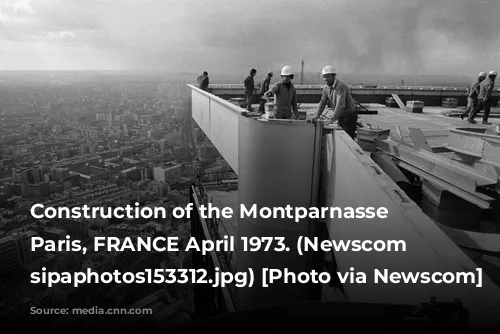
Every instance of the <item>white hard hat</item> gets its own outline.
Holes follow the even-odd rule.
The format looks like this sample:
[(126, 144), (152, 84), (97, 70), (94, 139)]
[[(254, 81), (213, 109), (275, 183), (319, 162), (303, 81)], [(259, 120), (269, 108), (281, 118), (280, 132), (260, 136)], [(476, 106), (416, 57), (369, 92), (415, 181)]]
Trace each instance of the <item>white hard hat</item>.
[(478, 76), (479, 77), (486, 77), (487, 75), (487, 73), (485, 72), (480, 72)]
[(333, 66), (327, 65), (329, 66), (324, 67), (322, 71), (322, 75), (331, 74), (336, 74), (336, 71)]
[(497, 75), (497, 71), (493, 70), (489, 72), (488, 75), (495, 75), (496, 76)]
[(288, 76), (293, 75), (293, 73), (290, 66), (285, 66), (282, 68), (281, 75), (284, 76)]

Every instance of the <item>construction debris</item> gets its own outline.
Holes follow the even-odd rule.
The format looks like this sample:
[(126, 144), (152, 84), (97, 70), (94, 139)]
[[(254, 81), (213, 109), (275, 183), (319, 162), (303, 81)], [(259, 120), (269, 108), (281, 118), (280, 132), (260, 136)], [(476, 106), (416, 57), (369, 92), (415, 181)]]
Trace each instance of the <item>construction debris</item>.
[(423, 113), (424, 102), (420, 101), (407, 101), (406, 107), (406, 111), (412, 113)]
[[(388, 140), (381, 140), (375, 139), (377, 148), (391, 155), (399, 166), (442, 188), (447, 191), (474, 204), (483, 209), (487, 209), (491, 207), (491, 203), (496, 199), (486, 194), (488, 190), (496, 190), (498, 182), (498, 174), (494, 174), (493, 170), (487, 168), (482, 165), (472, 166), (453, 159), (447, 156), (435, 153), (425, 139), (424, 135), (420, 129), (409, 129), (410, 135), (413, 142), (412, 144), (406, 142), (401, 138), (394, 137), (390, 136)], [(496, 153), (490, 149), (485, 153), (485, 157), (491, 160), (482, 160), (483, 164), (494, 164), (493, 157)], [(459, 146), (463, 148), (453, 147), (456, 150), (466, 151), (463, 146)], [(478, 151), (481, 147), (477, 146), (474, 151), (477, 157)], [(452, 141), (453, 145), (458, 146), (458, 142)], [(470, 152), (473, 149), (468, 146)], [(498, 161), (500, 161), (500, 155), (498, 155)], [(452, 147), (448, 143), (447, 147)]]
[[(401, 170), (415, 174), (422, 179), (421, 191), (422, 195), (420, 205), (423, 211), (441, 227), (446, 234), (460, 246), (482, 252), (500, 252), (500, 208), (500, 136), (483, 133), (487, 129), (473, 128), (460, 128), (443, 131), (408, 128), (406, 132), (397, 126), (397, 133), (389, 136), (385, 141), (374, 137), (375, 145), (380, 152), (374, 156), (381, 160), (378, 154), (387, 154)], [(438, 150), (429, 144), (428, 139), (437, 136), (446, 140), (442, 150)], [(389, 169), (391, 178), (396, 175), (395, 181), (403, 181), (400, 175)], [(387, 158), (384, 163), (387, 167)]]

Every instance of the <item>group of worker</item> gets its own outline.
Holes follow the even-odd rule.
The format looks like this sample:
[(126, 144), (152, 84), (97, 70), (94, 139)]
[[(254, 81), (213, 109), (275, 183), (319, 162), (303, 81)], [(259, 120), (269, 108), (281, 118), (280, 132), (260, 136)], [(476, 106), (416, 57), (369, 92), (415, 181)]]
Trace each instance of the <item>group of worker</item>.
[(482, 125), (491, 125), (492, 123), (488, 122), (491, 104), (491, 94), (494, 87), (497, 71), (493, 70), (488, 73), (484, 72), (480, 72), (477, 79), (473, 81), (468, 90), (468, 102), (467, 107), (465, 110), (460, 116), (462, 120), (467, 116), (467, 121), (472, 124), (477, 124), (474, 119), (479, 111), (484, 110)]
[[(313, 122), (321, 117), (327, 104), (332, 108), (333, 113), (329, 119), (331, 123), (337, 121), (338, 125), (353, 139), (355, 136), (357, 121), (357, 116), (356, 107), (348, 86), (336, 78), (337, 72), (332, 66), (325, 66), (322, 71), (323, 80), (326, 82), (322, 92), (322, 96), (317, 108)], [(276, 83), (271, 86), (271, 80), (274, 73), (270, 71), (261, 83), (259, 91), (261, 99), (259, 106), (258, 112), (264, 113), (264, 109), (267, 98), (275, 96), (274, 107), (274, 117), (277, 119), (298, 119), (297, 94), (296, 89), (292, 82), (294, 78), (294, 74), (290, 66), (284, 66), (281, 71), (281, 81)], [(256, 69), (252, 68), (243, 83), (245, 88), (246, 103), (245, 103), (247, 110), (253, 112), (251, 104), (255, 89), (254, 78), (257, 73)]]

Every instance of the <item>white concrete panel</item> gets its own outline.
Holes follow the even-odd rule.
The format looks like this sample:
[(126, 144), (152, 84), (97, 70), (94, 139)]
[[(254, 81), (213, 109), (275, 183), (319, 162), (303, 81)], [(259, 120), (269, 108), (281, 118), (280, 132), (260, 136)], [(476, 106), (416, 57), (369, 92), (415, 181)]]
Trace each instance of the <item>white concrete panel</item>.
[(456, 298), (460, 298), (471, 313), (474, 322), (493, 320), (495, 314), (500, 314), (500, 290), (487, 277), (483, 275), (483, 288), (478, 288), (470, 284), (374, 284), (373, 275), (375, 269), (387, 269), (391, 272), (455, 272), (474, 271), (477, 267), (444, 232), (409, 199), (379, 167), (377, 175), (374, 163), (367, 154), (362, 152), (357, 144), (341, 130), (325, 136), (325, 147), (327, 155), (325, 161), (328, 173), (322, 181), (324, 189), (328, 189), (326, 205), (337, 207), (387, 207), (389, 214), (387, 219), (328, 219), (328, 225), (331, 238), (335, 240), (405, 240), (407, 247), (407, 252), (335, 252), (339, 272), (348, 272), (352, 266), (355, 271), (367, 273), (367, 284), (345, 284), (349, 300), (355, 302), (392, 303), (418, 305), (423, 302), (428, 302), (433, 295), (440, 301), (452, 301)]
[(238, 158), (239, 154), (238, 149), (238, 138), (239, 120), (243, 117), (227, 107), (231, 106), (238, 109), (238, 106), (221, 104), (217, 99), (212, 99), (210, 105), (210, 116), (211, 118), (210, 123), (211, 125), (209, 138), (224, 158), (230, 165), (235, 172), (235, 173), (239, 175), (239, 165)]
[(229, 164), (236, 174), (238, 174), (238, 137), (239, 119), (244, 116), (240, 116), (244, 110), (216, 96), (190, 85), (192, 96), (192, 117), (204, 132), (222, 156)]
[[(239, 204), (250, 208), (255, 204), (257, 208), (292, 207), (310, 207), (311, 199), (314, 159), (315, 125), (303, 123), (292, 123), (264, 122), (245, 118), (240, 121), (239, 152)], [(249, 237), (284, 237), (291, 251), (285, 252), (264, 251), (254, 252), (243, 251), (240, 247), (238, 254), (238, 271), (247, 271), (249, 267), (255, 272), (256, 282), (261, 281), (262, 268), (286, 269), (296, 273), (302, 272), (306, 266), (307, 256), (298, 255), (296, 245), (298, 236), (308, 236), (309, 222), (305, 219), (296, 224), (291, 218), (273, 218), (265, 219), (258, 216), (245, 218), (238, 218), (238, 235)], [(278, 299), (282, 303), (306, 300), (310, 295), (310, 287), (304, 284), (291, 285), (280, 282), (273, 284), (272, 288), (263, 288), (260, 283), (251, 288), (238, 289), (238, 307), (243, 308), (275, 303)]]
[(210, 115), (209, 102), (210, 100), (208, 96), (202, 94), (192, 89), (192, 117), (203, 131), (208, 135), (210, 132)]

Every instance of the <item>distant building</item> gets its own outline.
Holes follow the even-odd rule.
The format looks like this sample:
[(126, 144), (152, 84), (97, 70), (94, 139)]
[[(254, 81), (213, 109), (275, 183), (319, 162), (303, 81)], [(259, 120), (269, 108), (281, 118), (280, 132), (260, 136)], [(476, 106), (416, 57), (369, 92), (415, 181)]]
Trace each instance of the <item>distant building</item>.
[(153, 181), (149, 182), (148, 187), (151, 191), (153, 191), (160, 197), (166, 197), (168, 194), (168, 186), (165, 182), (152, 180)]
[(164, 182), (170, 185), (176, 184), (182, 181), (181, 175), (182, 169), (182, 165), (171, 162), (161, 166), (154, 167), (154, 180)]
[(15, 240), (12, 236), (8, 236), (0, 239), (0, 276), (1, 276), (10, 272), (16, 268), (18, 264), (18, 257), (16, 244)]
[(4, 237), (0, 239), (0, 276), (8, 273), (14, 270), (19, 266), (26, 264), (35, 259), (40, 255), (40, 252), (36, 252), (31, 251), (31, 247), (32, 237), (39, 235), (35, 232), (30, 230), (31, 231), (17, 233)]
[(34, 251), (31, 250), (32, 238), (39, 235), (35, 232), (36, 231), (30, 231), (18, 233), (13, 234), (12, 236), (16, 243), (17, 252), (18, 258), (18, 264), (23, 265), (28, 263), (35, 259), (39, 257), (40, 252)]
[(65, 239), (66, 235), (66, 231), (62, 230), (64, 229), (57, 228), (47, 227), (44, 232), (45, 234), (45, 239), (47, 240), (51, 240), (56, 241)]

